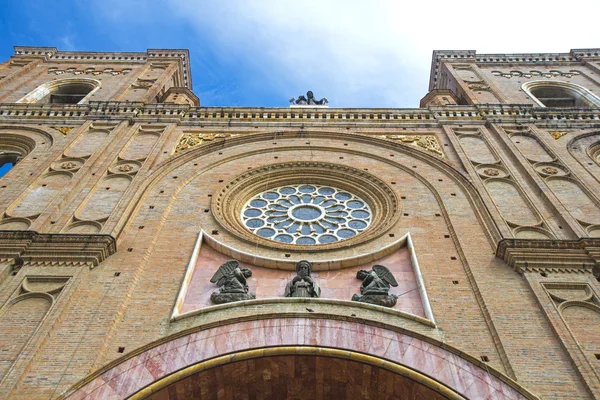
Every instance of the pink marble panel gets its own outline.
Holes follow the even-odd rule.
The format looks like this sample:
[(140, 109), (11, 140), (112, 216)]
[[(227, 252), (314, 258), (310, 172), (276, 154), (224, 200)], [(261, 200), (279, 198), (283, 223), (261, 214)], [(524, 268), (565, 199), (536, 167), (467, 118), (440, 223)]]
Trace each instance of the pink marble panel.
[[(361, 269), (371, 269), (374, 264), (382, 264), (389, 268), (399, 283), (398, 287), (391, 288), (390, 292), (399, 296), (395, 309), (401, 310), (418, 316), (425, 317), (425, 313), (423, 307), (408, 249), (404, 247), (393, 253), (374, 262), (355, 267), (332, 271), (313, 272), (313, 276), (321, 288), (321, 298), (325, 298), (341, 300), (350, 300), (353, 294), (358, 293), (361, 283), (356, 277), (357, 271)], [(221, 264), (230, 259), (204, 243), (201, 247), (191, 280), (180, 312), (185, 313), (213, 305), (210, 300), (211, 293), (218, 290), (217, 286), (209, 281)], [(256, 294), (257, 299), (264, 298), (283, 297), (287, 282), (295, 276), (295, 272), (278, 270), (241, 263), (242, 268), (250, 268), (253, 272), (253, 276), (248, 280), (250, 291)]]
[(394, 332), (378, 327), (364, 325), (356, 322), (323, 319), (288, 318), (248, 321), (212, 328), (161, 344), (141, 354), (134, 356), (101, 375), (73, 393), (69, 399), (119, 399), (126, 398), (151, 383), (184, 368), (214, 357), (257, 348), (291, 345), (313, 345), (364, 353), (400, 364), (431, 377), (468, 398), (487, 399), (497, 398), (524, 399), (523, 395), (492, 374), (443, 348), (408, 335)]

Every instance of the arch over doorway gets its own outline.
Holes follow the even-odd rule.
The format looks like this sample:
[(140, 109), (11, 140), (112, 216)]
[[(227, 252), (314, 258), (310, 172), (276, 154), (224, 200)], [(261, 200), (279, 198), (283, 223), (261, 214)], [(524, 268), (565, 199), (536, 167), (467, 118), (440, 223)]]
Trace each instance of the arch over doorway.
[(515, 382), (481, 362), (443, 344), (409, 332), (399, 332), (379, 326), (366, 325), (356, 321), (345, 321), (321, 318), (274, 318), (231, 323), (196, 331), (177, 334), (139, 349), (112, 363), (83, 380), (60, 397), (64, 399), (144, 398), (199, 372), (250, 359), (265, 359), (269, 357), (307, 357), (315, 362), (319, 360), (310, 357), (328, 357), (345, 362), (352, 362), (390, 371), (392, 377), (403, 376), (404, 382), (423, 386), (422, 390), (432, 390), (445, 398), (481, 399), (485, 398), (530, 399), (537, 398)]

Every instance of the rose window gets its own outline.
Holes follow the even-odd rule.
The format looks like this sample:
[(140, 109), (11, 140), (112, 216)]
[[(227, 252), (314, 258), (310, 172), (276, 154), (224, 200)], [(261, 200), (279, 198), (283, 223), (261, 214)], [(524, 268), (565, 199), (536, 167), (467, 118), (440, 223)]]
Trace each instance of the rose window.
[(245, 227), (253, 233), (266, 239), (288, 244), (310, 245), (331, 243), (351, 238), (363, 231), (369, 226), (372, 220), (372, 214), (368, 205), (364, 200), (349, 192), (330, 186), (304, 184), (278, 187), (259, 194), (250, 199), (242, 209), (241, 217)]

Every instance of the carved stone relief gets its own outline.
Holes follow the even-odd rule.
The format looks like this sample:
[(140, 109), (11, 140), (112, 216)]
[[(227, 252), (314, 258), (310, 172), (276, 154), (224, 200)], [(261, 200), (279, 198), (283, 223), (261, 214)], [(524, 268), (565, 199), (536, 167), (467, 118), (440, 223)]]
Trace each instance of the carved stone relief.
[(311, 276), (312, 266), (310, 262), (305, 260), (297, 262), (296, 269), (297, 275), (287, 283), (284, 294), (285, 297), (306, 297), (311, 298), (320, 296), (320, 289), (318, 284)]
[(440, 145), (435, 135), (429, 135), (384, 135), (380, 136), (381, 138), (393, 141), (398, 141), (403, 143), (410, 144), (418, 148), (424, 149), (429, 152), (433, 153), (442, 158), (445, 156)]
[(230, 260), (220, 266), (213, 276), (210, 281), (219, 285), (219, 292), (213, 292), (211, 296), (211, 301), (215, 304), (220, 304), (237, 301), (250, 300), (256, 298), (255, 294), (249, 292), (247, 278), (252, 277), (252, 271), (247, 268), (240, 268), (240, 263), (235, 260)]
[(96, 76), (101, 74), (118, 75), (126, 75), (133, 71), (129, 68), (122, 69), (108, 68), (102, 68), (98, 69), (95, 67), (88, 67), (84, 69), (78, 69), (74, 67), (63, 69), (56, 67), (49, 67), (48, 70), (48, 74), (62, 75), (62, 74), (85, 75), (92, 75)]
[(155, 82), (156, 82), (158, 78), (151, 79), (143, 78), (139, 78), (135, 81), (136, 82), (131, 84), (131, 88), (134, 89), (142, 89), (147, 90), (152, 87)]
[(141, 162), (128, 160), (119, 160), (109, 168), (109, 174), (123, 174), (134, 175), (138, 172), (141, 167)]
[(357, 278), (363, 281), (360, 288), (360, 295), (356, 294), (353, 295), (352, 300), (355, 301), (373, 304), (388, 307), (393, 307), (396, 303), (398, 296), (389, 293), (390, 287), (397, 287), (398, 283), (388, 268), (382, 265), (374, 265), (371, 271), (363, 270), (359, 270), (357, 273)]
[(183, 135), (179, 139), (173, 153), (178, 153), (178, 152), (204, 144), (206, 142), (211, 142), (220, 139), (224, 139), (228, 136), (224, 134), (209, 133), (195, 132), (186, 132), (184, 131)]
[(560, 77), (565, 77), (569, 78), (576, 75), (580, 75), (580, 72), (573, 70), (567, 71), (551, 70), (547, 72), (537, 71), (539, 70), (521, 71), (515, 70), (506, 72), (496, 70), (491, 72), (494, 76), (500, 76), (509, 79), (513, 77), (522, 77), (526, 78), (541, 77), (547, 78)]

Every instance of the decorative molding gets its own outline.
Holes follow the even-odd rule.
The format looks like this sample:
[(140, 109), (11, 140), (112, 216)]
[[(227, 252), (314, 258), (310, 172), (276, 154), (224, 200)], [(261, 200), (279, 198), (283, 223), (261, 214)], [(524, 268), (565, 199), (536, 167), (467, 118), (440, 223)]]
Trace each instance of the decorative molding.
[(48, 74), (63, 75), (61, 74), (83, 75), (92, 75), (96, 76), (102, 74), (107, 74), (115, 76), (118, 75), (125, 75), (129, 74), (133, 70), (130, 68), (126, 68), (119, 70), (112, 68), (105, 68), (97, 70), (96, 67), (90, 67), (83, 69), (79, 69), (72, 67), (63, 70), (57, 67), (48, 67)]
[(513, 77), (525, 77), (523, 78), (542, 77), (546, 78), (563, 77), (570, 78), (573, 76), (582, 74), (576, 70), (570, 70), (566, 72), (557, 70), (549, 70), (548, 72), (544, 72), (537, 70), (532, 70), (525, 72), (515, 70), (508, 72), (496, 71), (491, 71), (492, 75), (499, 76), (509, 79)]
[(571, 108), (553, 109), (537, 108), (532, 105), (518, 104), (493, 104), (432, 106), (425, 109), (383, 109), (374, 111), (373, 109), (318, 109), (314, 108), (298, 110), (287, 108), (238, 108), (216, 107), (195, 107), (185, 104), (146, 104), (142, 102), (110, 101), (90, 101), (85, 104), (70, 105), (42, 104), (32, 103), (0, 104), (0, 121), (11, 122), (21, 122), (29, 120), (33, 123), (56, 120), (62, 123), (67, 119), (72, 122), (81, 122), (91, 119), (102, 119), (117, 122), (135, 119), (140, 122), (180, 122), (186, 124), (201, 122), (212, 122), (225, 124), (246, 123), (269, 123), (277, 121), (284, 121), (289, 124), (339, 124), (343, 126), (361, 124), (382, 125), (386, 127), (393, 125), (407, 126), (438, 127), (440, 122), (451, 124), (473, 123), (482, 124), (489, 122), (533, 123), (553, 128), (566, 122), (582, 126), (597, 124), (600, 119), (600, 110), (593, 108)]
[(548, 131), (549, 134), (556, 140), (557, 140), (569, 133), (568, 131), (563, 131), (556, 130), (552, 131)]
[(600, 239), (592, 238), (586, 238), (577, 240), (554, 240), (532, 239), (504, 239), (499, 242), (496, 252), (496, 257), (502, 259), (517, 272), (552, 272), (591, 273), (600, 261), (600, 254), (597, 250), (600, 246)]
[(146, 90), (152, 87), (155, 82), (156, 82), (158, 78), (150, 79), (137, 78), (135, 82), (131, 84), (131, 88), (134, 89), (144, 89)]
[(556, 68), (556, 64), (562, 64), (568, 67), (579, 65), (586, 60), (597, 60), (600, 54), (600, 49), (573, 49), (568, 53), (540, 53), (518, 54), (477, 54), (475, 50), (437, 50), (433, 52), (430, 75), (429, 90), (438, 89), (438, 85), (440, 81), (441, 67), (442, 63), (467, 63), (479, 65), (498, 65), (507, 64), (506, 67), (518, 64), (531, 66), (540, 65), (551, 65)]
[(442, 158), (444, 158), (444, 154), (440, 145), (435, 135), (381, 135), (378, 137), (385, 139), (393, 141), (398, 141), (403, 143), (410, 144), (416, 147), (424, 149), (437, 155)]
[(105, 259), (116, 252), (116, 240), (110, 235), (80, 235), (58, 234), (43, 234), (33, 231), (0, 231), (0, 260), (13, 258), (23, 261), (24, 265), (32, 265), (49, 266), (53, 265), (72, 266), (88, 266), (92, 268), (98, 265)]
[(172, 153), (175, 154), (181, 151), (195, 147), (216, 139), (223, 139), (228, 136), (224, 134), (211, 133), (189, 132), (184, 132), (179, 139)]
[[(394, 191), (384, 182), (375, 176), (364, 171), (342, 165), (320, 162), (291, 162), (268, 165), (243, 173), (217, 190), (212, 198), (211, 207), (214, 216), (218, 223), (230, 232), (247, 242), (271, 248), (283, 249), (293, 252), (314, 252), (348, 247), (382, 236), (397, 221), (401, 213), (401, 207)], [(364, 200), (374, 212), (369, 228), (360, 234), (345, 240), (327, 244), (309, 245), (286, 244), (263, 238), (250, 232), (243, 224), (240, 217), (242, 208), (250, 198), (265, 190), (290, 184), (309, 184), (311, 183), (332, 186), (349, 191)]]
[(65, 136), (66, 136), (72, 131), (73, 127), (52, 127), (57, 130), (62, 134)]

